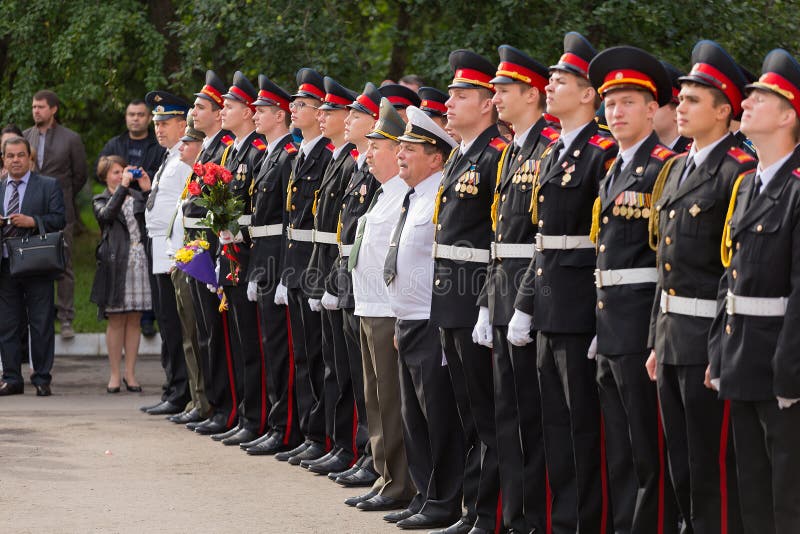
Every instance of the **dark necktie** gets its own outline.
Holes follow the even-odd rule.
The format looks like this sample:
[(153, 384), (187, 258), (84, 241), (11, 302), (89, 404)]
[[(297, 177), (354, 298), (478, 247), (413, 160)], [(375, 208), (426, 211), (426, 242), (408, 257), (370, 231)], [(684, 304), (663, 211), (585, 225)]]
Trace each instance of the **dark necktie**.
[(750, 200), (751, 202), (759, 195), (762, 188), (762, 183), (761, 179), (760, 174), (756, 174), (752, 188)]
[(385, 260), (384, 269), (384, 281), (388, 287), (397, 274), (397, 262), (399, 247), (399, 242), (408, 214), (411, 196), (414, 192), (414, 188), (410, 188), (404, 198), (399, 219), (391, 238), (388, 252)]
[(553, 149), (552, 155), (553, 153), (552, 160), (553, 162), (557, 162), (559, 160), (561, 153), (564, 149), (564, 145), (563, 140), (559, 139)]
[(159, 189), (160, 179), (163, 173), (168, 155), (168, 150), (164, 154), (163, 158), (155, 177), (153, 181), (152, 188), (147, 200), (146, 204), (146, 208), (149, 212), (153, 209), (156, 195)]
[[(20, 203), (18, 187), (21, 182), (17, 180), (9, 179), (6, 181), (12, 188), (11, 195), (6, 213), (6, 217), (20, 212)], [(12, 225), (8, 219), (3, 228), (3, 234), (6, 239), (20, 235), (20, 229)]]
[(615, 181), (619, 178), (624, 162), (622, 157), (618, 157), (616, 161), (615, 167), (607, 183), (606, 190), (606, 194), (609, 194), (612, 188)]
[(383, 191), (381, 186), (376, 191), (371, 202), (366, 211), (364, 216), (359, 219), (354, 242), (349, 256), (347, 265), (348, 271), (352, 271), (357, 264), (358, 256), (363, 238), (366, 221), (366, 214), (370, 213)]
[(687, 179), (696, 168), (696, 166), (693, 157), (689, 157), (687, 161), (686, 166), (684, 172), (681, 177), (679, 184), (679, 186)]

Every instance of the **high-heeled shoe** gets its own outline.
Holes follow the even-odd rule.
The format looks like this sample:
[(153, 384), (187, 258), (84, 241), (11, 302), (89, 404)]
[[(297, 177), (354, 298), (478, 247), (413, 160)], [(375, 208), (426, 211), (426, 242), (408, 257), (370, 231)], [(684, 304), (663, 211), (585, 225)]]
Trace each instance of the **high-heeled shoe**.
[(138, 393), (142, 392), (142, 388), (140, 385), (132, 386), (128, 384), (126, 379), (123, 378), (123, 382), (128, 392), (134, 392)]
[(111, 394), (115, 394), (120, 392), (120, 388), (119, 386), (115, 387), (108, 387), (107, 385), (107, 393)]

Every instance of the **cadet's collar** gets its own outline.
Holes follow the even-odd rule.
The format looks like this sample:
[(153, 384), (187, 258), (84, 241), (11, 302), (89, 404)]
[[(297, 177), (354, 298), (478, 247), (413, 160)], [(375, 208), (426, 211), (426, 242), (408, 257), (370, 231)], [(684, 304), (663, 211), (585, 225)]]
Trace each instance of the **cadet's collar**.
[(318, 142), (322, 139), (323, 135), (319, 133), (319, 135), (309, 140), (304, 139), (301, 143), (300, 148), (304, 155), (308, 157), (310, 153), (314, 148)]
[(517, 147), (522, 148), (528, 137), (530, 133), (536, 124), (534, 121), (529, 128), (522, 132), (516, 132), (513, 141)]
[(762, 184), (761, 191), (765, 189), (768, 184), (774, 177), (777, 172), (795, 152), (791, 150), (788, 154), (778, 161), (767, 167), (762, 169), (759, 162), (757, 174), (760, 178)]
[(699, 167), (707, 158), (716, 146), (720, 144), (723, 140), (727, 139), (730, 134), (726, 132), (721, 138), (698, 151), (695, 144), (694, 141), (687, 157), (687, 162), (691, 157), (695, 167)]
[(592, 120), (569, 132), (562, 132), (560, 136), (564, 148), (562, 153), (567, 152), (570, 148), (572, 144), (582, 131), (590, 124), (595, 121)]
[(634, 159), (638, 150), (650, 137), (650, 135), (647, 135), (638, 142), (632, 146), (623, 151), (619, 152), (617, 157), (622, 159), (622, 164), (620, 170), (624, 170)]

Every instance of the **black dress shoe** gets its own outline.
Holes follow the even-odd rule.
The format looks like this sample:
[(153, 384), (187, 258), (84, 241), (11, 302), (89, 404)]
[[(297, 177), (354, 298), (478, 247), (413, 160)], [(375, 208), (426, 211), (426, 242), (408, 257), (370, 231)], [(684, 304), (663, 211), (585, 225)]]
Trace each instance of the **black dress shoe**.
[(356, 508), (365, 511), (381, 511), (399, 509), (405, 508), (409, 502), (408, 500), (400, 500), (380, 495), (375, 495), (375, 496), (367, 500), (361, 502), (356, 505)]
[(223, 432), (216, 433), (210, 436), (212, 440), (217, 441), (221, 441), (235, 434), (242, 428), (237, 425)]
[(429, 534), (469, 534), (473, 527), (471, 522), (466, 519), (462, 518), (455, 523), (444, 529), (435, 531), (431, 531)]
[(158, 406), (164, 402), (163, 400), (160, 400), (156, 403), (151, 405), (147, 405), (139, 407), (139, 410), (143, 412), (147, 412), (149, 410)]
[(197, 427), (210, 422), (213, 416), (209, 417), (200, 421), (186, 423), (185, 427), (189, 430), (194, 432)]
[(279, 461), (288, 461), (292, 457), (297, 455), (305, 451), (313, 442), (309, 440), (307, 440), (302, 443), (296, 447), (288, 451), (283, 452), (275, 454), (275, 459)]
[(356, 463), (348, 469), (344, 471), (338, 472), (331, 472), (327, 474), (327, 477), (332, 480), (335, 481), (337, 478), (351, 475), (356, 473), (361, 467)]
[(132, 392), (141, 393), (143, 388), (139, 385), (132, 386), (128, 384), (127, 380), (123, 377), (123, 383), (125, 387), (128, 392)]
[(259, 435), (256, 439), (241, 443), (239, 445), (241, 449), (245, 450), (267, 440), (267, 439), (273, 435), (274, 431), (271, 430), (266, 433), (267, 434)]
[(177, 424), (187, 424), (191, 422), (200, 422), (205, 419), (202, 414), (197, 408), (193, 408), (193, 409), (171, 417), (167, 419)]
[(352, 456), (343, 452), (337, 455), (324, 462), (312, 464), (308, 467), (309, 471), (317, 474), (326, 475), (331, 472), (341, 471), (347, 468), (352, 462)]
[(279, 453), (288, 450), (289, 446), (283, 444), (283, 437), (276, 433), (271, 436), (266, 440), (246, 449), (247, 455), (270, 455)]
[(240, 430), (234, 434), (226, 438), (221, 441), (223, 445), (227, 446), (231, 446), (238, 445), (242, 443), (252, 441), (257, 438), (261, 434), (253, 430), (245, 428), (240, 428)]
[(227, 423), (227, 417), (221, 414), (218, 414), (198, 425), (194, 431), (199, 434), (206, 435), (218, 434), (219, 433), (224, 432), (230, 428)]
[(41, 397), (51, 396), (52, 394), (51, 388), (49, 384), (42, 384), (40, 385), (35, 385), (36, 392), (36, 396)]
[(24, 393), (24, 384), (14, 384), (4, 381), (0, 381), (0, 396), (4, 396), (20, 394)]
[(422, 529), (437, 528), (449, 525), (452, 523), (452, 517), (440, 518), (432, 517), (422, 513), (418, 513), (397, 521), (397, 527), (401, 529)]
[(383, 516), (383, 520), (390, 523), (396, 523), (403, 520), (415, 515), (414, 512), (408, 509), (404, 509), (404, 510), (393, 512)]
[(150, 409), (146, 411), (147, 414), (152, 415), (168, 415), (181, 413), (183, 410), (182, 408), (168, 401), (164, 401), (164, 402), (155, 407)]
[(301, 461), (300, 466), (307, 469), (311, 465), (326, 462), (332, 458), (339, 453), (339, 449), (332, 449), (320, 457), (313, 459), (309, 459)]
[(336, 479), (336, 482), (341, 485), (347, 487), (365, 487), (370, 486), (377, 480), (378, 475), (371, 471), (363, 468), (360, 468), (357, 472), (351, 475), (340, 477)]
[(344, 501), (346, 505), (354, 507), (359, 503), (368, 500), (377, 495), (377, 491), (372, 490), (367, 493), (362, 495), (349, 498)]
[(318, 458), (326, 454), (325, 448), (324, 444), (317, 442), (311, 442), (311, 444), (302, 452), (297, 455), (293, 456), (288, 459), (288, 463), (292, 465), (300, 465), (302, 460), (309, 460)]

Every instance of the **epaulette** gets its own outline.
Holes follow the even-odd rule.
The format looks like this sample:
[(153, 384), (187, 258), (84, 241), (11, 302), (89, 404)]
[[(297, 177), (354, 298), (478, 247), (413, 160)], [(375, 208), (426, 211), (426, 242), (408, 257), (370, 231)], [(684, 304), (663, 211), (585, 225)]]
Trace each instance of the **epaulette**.
[(221, 142), (227, 146), (231, 146), (234, 142), (234, 140), (231, 136), (226, 134), (221, 138)]
[(616, 143), (612, 139), (599, 134), (595, 134), (588, 142), (593, 145), (598, 147), (604, 151), (606, 151), (615, 146)]
[(357, 160), (359, 156), (359, 151), (355, 148), (350, 151), (350, 154), (354, 160)]
[(555, 116), (544, 112), (543, 116), (545, 120), (549, 123), (557, 125), (560, 125), (560, 120)]
[(283, 147), (285, 151), (289, 154), (294, 154), (298, 152), (298, 150), (293, 143), (289, 142)]
[(738, 147), (733, 147), (726, 153), (741, 164), (749, 163), (755, 161), (755, 159), (745, 151)]
[(490, 141), (489, 146), (500, 152), (508, 145), (504, 138), (499, 136), (494, 138)]
[(336, 147), (331, 143), (328, 143), (326, 146), (326, 147), (329, 151), (334, 152)]
[(800, 166), (792, 171), (793, 176), (797, 179), (800, 179)]
[(262, 151), (266, 150), (267, 146), (262, 139), (259, 138), (255, 138), (252, 142), (252, 144), (257, 150)]
[(541, 135), (551, 141), (555, 141), (559, 138), (560, 134), (556, 129), (547, 126), (541, 130)]
[(663, 145), (657, 144), (651, 153), (651, 157), (652, 157), (660, 161), (664, 161), (670, 157), (676, 154)]

